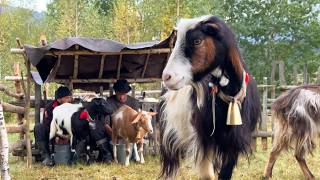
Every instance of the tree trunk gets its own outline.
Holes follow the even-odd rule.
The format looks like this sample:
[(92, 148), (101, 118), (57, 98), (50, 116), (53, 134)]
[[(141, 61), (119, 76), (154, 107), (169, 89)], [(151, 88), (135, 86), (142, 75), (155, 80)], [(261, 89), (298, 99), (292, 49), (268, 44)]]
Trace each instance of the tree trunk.
[(1, 102), (0, 103), (0, 153), (1, 171), (1, 175), (2, 179), (6, 180), (10, 180), (9, 169), (8, 157), (9, 151), (9, 145), (7, 136), (7, 132), (5, 126), (5, 122), (4, 118), (3, 109)]

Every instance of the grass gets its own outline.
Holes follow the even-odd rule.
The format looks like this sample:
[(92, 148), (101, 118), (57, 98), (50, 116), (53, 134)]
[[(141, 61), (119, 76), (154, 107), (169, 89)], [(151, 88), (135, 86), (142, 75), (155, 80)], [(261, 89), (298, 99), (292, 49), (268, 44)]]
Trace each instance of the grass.
[[(12, 179), (40, 179), (47, 180), (52, 179), (56, 180), (79, 179), (89, 180), (102, 179), (111, 179), (115, 177), (119, 180), (145, 180), (156, 179), (160, 169), (159, 157), (146, 156), (146, 164), (140, 165), (142, 164), (133, 163), (128, 167), (116, 164), (100, 164), (96, 163), (89, 166), (82, 165), (68, 166), (62, 166), (62, 165), (51, 168), (45, 167), (40, 164), (34, 164), (32, 168), (28, 169), (26, 166), (26, 162), (20, 160), (16, 157), (10, 157), (9, 160)], [(270, 150), (266, 151), (261, 150), (260, 146), (258, 146), (257, 152), (253, 153), (248, 162), (247, 158), (241, 157), (237, 166), (234, 171), (233, 178), (235, 180), (252, 180), (261, 179), (266, 161)], [(281, 180), (304, 179), (302, 172), (291, 151), (287, 152), (283, 151), (275, 165), (273, 172), (273, 180)], [(308, 155), (307, 160), (310, 169), (315, 175), (316, 179), (320, 179), (320, 168), (319, 164), (320, 160), (320, 150), (319, 148), (314, 152), (314, 156)], [(197, 173), (188, 165), (184, 164), (181, 169), (181, 172), (178, 179), (186, 180), (193, 179), (197, 179)], [(269, 147), (271, 146), (269, 142)]]

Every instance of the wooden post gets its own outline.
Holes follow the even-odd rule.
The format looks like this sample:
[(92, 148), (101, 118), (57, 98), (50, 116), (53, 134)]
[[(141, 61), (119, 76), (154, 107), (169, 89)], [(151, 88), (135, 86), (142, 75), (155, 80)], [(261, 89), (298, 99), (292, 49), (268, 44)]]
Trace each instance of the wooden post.
[(46, 105), (48, 103), (47, 100), (49, 88), (49, 84), (47, 83), (45, 83), (44, 86), (43, 92), (43, 96), (44, 104)]
[(1, 171), (1, 175), (2, 179), (6, 180), (10, 180), (11, 179), (9, 173), (9, 165), (8, 161), (9, 153), (9, 145), (7, 135), (7, 131), (5, 126), (5, 122), (2, 105), (2, 103), (0, 100), (0, 153)]
[(31, 147), (30, 136), (30, 132), (28, 131), (30, 128), (30, 120), (29, 116), (30, 106), (30, 99), (31, 81), (31, 66), (30, 62), (26, 57), (25, 61), (27, 69), (27, 84), (25, 92), (26, 92), (25, 97), (25, 102), (26, 106), (25, 107), (25, 113), (24, 117), (26, 121), (26, 129), (27, 129), (26, 133), (27, 151), (27, 165), (30, 169), (32, 166), (32, 156)]
[(40, 112), (41, 98), (42, 100), (41, 93), (41, 86), (35, 82), (34, 85), (35, 83), (35, 123), (40, 123)]
[[(22, 94), (22, 90), (21, 81), (15, 81), (15, 85), (16, 93), (18, 94)], [(20, 71), (20, 67), (19, 63), (14, 63), (14, 76), (21, 76)], [(17, 116), (18, 122), (18, 126), (24, 125), (23, 124), (23, 114), (18, 114)], [(21, 132), (19, 138), (20, 140), (24, 139), (24, 134), (25, 133)], [(23, 100), (20, 100), (20, 104), (22, 101)]]
[[(266, 133), (267, 129), (267, 97), (268, 93), (267, 82), (267, 77), (264, 77), (263, 79), (264, 85), (267, 85), (264, 87), (263, 96), (263, 104), (262, 119), (260, 125), (260, 130), (265, 131)], [(268, 138), (264, 137), (262, 139), (262, 148), (263, 150), (267, 150), (267, 139)]]
[(99, 89), (99, 93), (101, 97), (103, 97), (103, 93), (104, 89), (103, 86), (100, 86)]
[(271, 76), (271, 83), (274, 83), (275, 82), (276, 68), (277, 63), (276, 62), (272, 62)]
[[(274, 85), (271, 90), (271, 99), (275, 99), (276, 97), (276, 86), (273, 84)], [(274, 132), (274, 121), (275, 120), (271, 119), (272, 132)], [(274, 137), (273, 135), (272, 138), (272, 142), (273, 144)], [(271, 111), (271, 108), (270, 109)]]
[(283, 61), (280, 61), (279, 64), (279, 75), (280, 85), (286, 85), (285, 74), (285, 65)]
[(113, 89), (113, 84), (110, 83), (109, 90), (109, 96), (112, 96), (114, 92)]
[(131, 85), (132, 89), (131, 91), (131, 95), (134, 99), (135, 97), (135, 86), (133, 85)]

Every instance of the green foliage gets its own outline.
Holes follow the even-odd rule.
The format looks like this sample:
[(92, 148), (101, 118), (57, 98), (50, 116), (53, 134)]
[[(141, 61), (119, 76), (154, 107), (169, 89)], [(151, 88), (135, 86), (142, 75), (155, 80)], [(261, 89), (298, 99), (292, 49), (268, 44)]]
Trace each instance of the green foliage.
[(291, 78), (292, 66), (298, 66), (298, 71), (307, 62), (309, 72), (315, 72), (320, 64), (319, 58), (320, 10), (318, 1), (314, 0), (300, 1), (286, 1), (274, 0), (260, 1), (244, 0), (236, 1), (200, 0), (196, 1), (191, 0), (84, 0), (53, 0), (47, 6), (48, 11), (40, 18), (35, 18), (33, 10), (9, 7), (7, 1), (2, 1), (0, 5), (1, 9), (0, 14), (0, 61), (1, 65), (0, 70), (1, 77), (12, 74), (12, 65), (14, 61), (24, 62), (20, 56), (10, 55), (9, 49), (16, 46), (15, 38), (18, 37), (25, 43), (37, 45), (40, 34), (45, 34), (49, 42), (65, 37), (76, 36), (84, 36), (111, 39), (125, 43), (131, 43), (155, 40), (162, 40), (169, 36), (175, 26), (178, 19), (213, 14), (223, 18), (235, 33), (244, 59), (255, 77), (260, 83), (264, 76), (270, 77), (271, 63), (275, 61), (283, 60), (286, 65), (287, 78)]

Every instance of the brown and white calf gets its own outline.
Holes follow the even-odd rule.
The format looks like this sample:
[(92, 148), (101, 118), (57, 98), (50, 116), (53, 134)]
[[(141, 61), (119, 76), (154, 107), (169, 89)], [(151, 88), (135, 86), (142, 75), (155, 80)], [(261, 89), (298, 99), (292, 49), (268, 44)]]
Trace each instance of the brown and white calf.
[(139, 155), (137, 159), (140, 160), (140, 163), (144, 163), (143, 150), (143, 138), (146, 133), (153, 133), (153, 129), (151, 121), (153, 116), (157, 114), (154, 112), (150, 112), (142, 111), (138, 112), (126, 105), (121, 106), (112, 116), (112, 136), (114, 159), (117, 164), (117, 152), (116, 145), (118, 142), (118, 137), (122, 138), (125, 142), (126, 146), (126, 158), (125, 165), (128, 166), (129, 164), (129, 158), (131, 146), (130, 143), (137, 143)]

